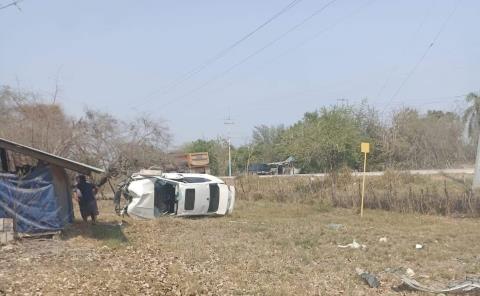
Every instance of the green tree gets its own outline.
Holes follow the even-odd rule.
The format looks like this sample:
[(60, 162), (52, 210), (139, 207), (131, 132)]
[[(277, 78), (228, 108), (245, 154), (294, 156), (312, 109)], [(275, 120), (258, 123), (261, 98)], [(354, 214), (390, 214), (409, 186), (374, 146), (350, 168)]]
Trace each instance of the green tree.
[(303, 119), (295, 124), (288, 130), (284, 136), (283, 148), (291, 155), (297, 159), (298, 163), (304, 172), (320, 172), (318, 171), (332, 172), (336, 171), (341, 167), (347, 165), (351, 167), (358, 167), (359, 161), (359, 154), (358, 149), (361, 138), (360, 130), (351, 107), (347, 106), (338, 107), (323, 108), (316, 112), (310, 112), (305, 114)]
[(282, 158), (284, 157), (279, 150), (279, 146), (281, 143), (281, 137), (285, 131), (285, 127), (283, 125), (275, 126), (259, 125), (261, 126), (255, 126), (252, 136), (252, 145), (251, 149), (253, 150), (251, 153), (255, 161), (264, 163), (268, 163), (283, 160)]
[(252, 161), (254, 151), (253, 150), (253, 145), (251, 144), (246, 144), (248, 145), (241, 146), (232, 150), (232, 166), (233, 174), (236, 175), (244, 174), (246, 171), (250, 162)]
[(387, 129), (380, 119), (378, 111), (373, 106), (369, 105), (367, 100), (365, 98), (358, 106), (354, 106), (353, 110), (356, 121), (360, 130), (361, 141), (370, 143), (370, 152), (368, 156), (368, 170), (383, 170), (385, 167), (385, 162), (387, 157), (383, 139)]

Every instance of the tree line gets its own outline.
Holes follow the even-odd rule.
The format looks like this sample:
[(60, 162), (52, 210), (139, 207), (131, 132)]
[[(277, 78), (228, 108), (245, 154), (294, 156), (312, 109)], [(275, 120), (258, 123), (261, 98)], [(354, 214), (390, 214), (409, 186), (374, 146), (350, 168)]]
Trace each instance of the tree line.
[[(474, 161), (480, 126), (480, 94), (471, 93), (466, 98), (469, 107), (463, 112), (432, 110), (423, 113), (414, 108), (406, 107), (396, 110), (390, 118), (381, 118), (380, 112), (365, 100), (356, 105), (337, 105), (325, 107), (304, 114), (303, 118), (290, 126), (271, 126), (261, 125), (254, 128), (250, 143), (232, 148), (232, 166), (235, 174), (244, 174), (251, 163), (266, 163), (282, 161), (292, 155), (296, 161), (295, 166), (301, 169), (303, 173), (333, 172), (345, 167), (359, 171), (362, 167), (360, 148), (360, 142), (368, 142), (372, 145), (368, 164), (370, 170), (444, 168), (471, 165)], [(185, 145), (185, 150), (191, 152), (208, 151), (212, 160), (212, 172), (223, 176), (227, 170), (227, 141), (222, 138), (209, 140), (197, 140)]]
[[(335, 105), (304, 113), (303, 117), (290, 126), (281, 125), (275, 126), (260, 125), (254, 128), (250, 141), (246, 144), (232, 147), (232, 172), (237, 175), (245, 173), (249, 164), (279, 162), (291, 156), (295, 158), (295, 166), (304, 173), (333, 172), (345, 167), (359, 171), (362, 165), (360, 142), (371, 142), (371, 152), (369, 156), (369, 170), (442, 168), (471, 165), (474, 161), (480, 127), (480, 94), (472, 93), (465, 98), (469, 108), (462, 112), (431, 110), (424, 112), (408, 107), (397, 110), (389, 118), (382, 118), (379, 111), (365, 100), (358, 104)], [(113, 168), (126, 175), (139, 169), (155, 166), (165, 169), (174, 167), (171, 152), (172, 136), (167, 125), (160, 119), (142, 115), (129, 120), (118, 118), (108, 113), (88, 108), (75, 116), (67, 114), (54, 97), (50, 98), (35, 93), (4, 86), (0, 90), (0, 137), (5, 138), (78, 161), (105, 168)], [(179, 150), (185, 152), (209, 152), (212, 173), (216, 175), (226, 175), (228, 170), (228, 142), (226, 138), (219, 137), (209, 140), (201, 139), (184, 144)]]

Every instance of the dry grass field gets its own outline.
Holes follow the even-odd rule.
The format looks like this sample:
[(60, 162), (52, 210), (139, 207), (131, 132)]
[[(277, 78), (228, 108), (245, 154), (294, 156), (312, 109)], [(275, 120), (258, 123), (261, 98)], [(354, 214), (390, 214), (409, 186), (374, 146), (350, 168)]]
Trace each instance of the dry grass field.
[[(415, 213), (447, 216), (480, 217), (480, 192), (471, 191), (472, 178), (468, 175), (413, 175), (406, 172), (396, 171), (386, 171), (383, 176), (373, 177), (367, 177), (365, 191), (365, 208), (378, 209), (403, 213)], [(237, 191), (237, 197), (241, 199), (255, 201), (263, 200), (281, 202), (290, 202), (312, 204), (321, 203), (343, 208), (356, 208), (360, 207), (361, 185), (362, 181), (361, 177), (353, 177), (350, 170), (342, 170), (336, 176), (328, 175), (324, 178), (320, 177), (307, 177), (302, 175), (267, 178), (261, 178), (254, 176), (242, 177), (227, 181), (235, 184)]]
[[(352, 209), (338, 209), (320, 205), (239, 200), (233, 215), (227, 217), (190, 219), (167, 217), (152, 221), (122, 219), (113, 214), (111, 201), (100, 201), (101, 216), (98, 225), (88, 225), (77, 220), (59, 239), (23, 240), (10, 247), (0, 248), (0, 295), (266, 295), (423, 295), (418, 292), (391, 290), (401, 282), (391, 271), (401, 272), (410, 267), (415, 273), (414, 278), (423, 283), (434, 285), (462, 279), (467, 275), (480, 275), (480, 240), (479, 221), (475, 219), (397, 213), (378, 210), (367, 210), (362, 220)], [(368, 287), (355, 273), (356, 266), (378, 275), (381, 284), (377, 289)], [(353, 239), (366, 245), (366, 249), (341, 249), (336, 245), (351, 243)], [(425, 249), (415, 250), (415, 243), (423, 244)], [(380, 237), (387, 237), (387, 242), (379, 242)], [(336, 230), (331, 223), (343, 225)]]

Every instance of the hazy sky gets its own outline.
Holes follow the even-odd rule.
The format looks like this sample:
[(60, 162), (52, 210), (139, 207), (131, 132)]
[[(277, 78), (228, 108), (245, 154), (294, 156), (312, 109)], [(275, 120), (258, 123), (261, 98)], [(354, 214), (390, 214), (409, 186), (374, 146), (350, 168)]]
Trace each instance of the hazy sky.
[[(423, 110), (430, 108), (451, 109), (464, 93), (480, 90), (480, 0), (413, 0), (409, 1), (387, 0), (338, 0), (316, 15), (307, 18), (330, 1), (303, 0), (244, 41), (223, 57), (188, 79), (181, 79), (284, 8), (292, 0), (194, 1), (109, 1), (25, 0), (19, 4), (21, 11), (13, 7), (0, 10), (0, 85), (12, 85), (50, 95), (57, 80), (61, 91), (59, 100), (70, 114), (80, 114), (85, 107), (107, 111), (122, 118), (131, 118), (143, 112), (166, 120), (177, 144), (199, 138), (210, 138), (227, 133), (224, 118), (230, 114), (235, 123), (232, 129), (235, 144), (245, 143), (255, 125), (290, 124), (300, 119), (304, 113), (328, 105), (340, 103), (339, 98), (354, 103), (366, 98), (384, 113), (403, 104), (417, 107)], [(0, 4), (7, 4), (10, 0), (0, 0)]]

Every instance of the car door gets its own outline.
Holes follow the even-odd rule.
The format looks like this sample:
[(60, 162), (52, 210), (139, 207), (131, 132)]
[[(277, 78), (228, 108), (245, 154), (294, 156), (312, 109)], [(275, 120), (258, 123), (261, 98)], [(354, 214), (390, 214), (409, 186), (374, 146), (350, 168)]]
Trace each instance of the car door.
[(209, 205), (210, 195), (209, 184), (194, 184), (184, 183), (186, 184), (179, 183), (179, 192), (177, 200), (177, 215), (181, 216), (198, 215), (206, 215), (208, 211)]

